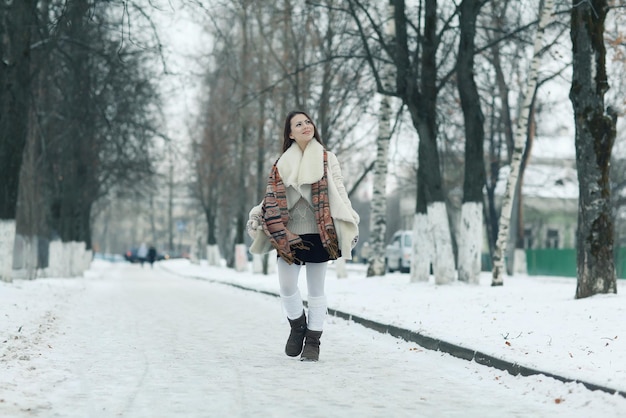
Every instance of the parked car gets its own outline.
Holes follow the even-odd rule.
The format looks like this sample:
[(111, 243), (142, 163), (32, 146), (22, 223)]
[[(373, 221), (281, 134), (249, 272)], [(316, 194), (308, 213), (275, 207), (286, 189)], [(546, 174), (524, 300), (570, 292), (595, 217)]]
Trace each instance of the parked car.
[(386, 248), (385, 257), (386, 266), (389, 272), (399, 271), (403, 273), (410, 273), (410, 263), (412, 248), (412, 231), (408, 230), (401, 230), (396, 232), (395, 232)]

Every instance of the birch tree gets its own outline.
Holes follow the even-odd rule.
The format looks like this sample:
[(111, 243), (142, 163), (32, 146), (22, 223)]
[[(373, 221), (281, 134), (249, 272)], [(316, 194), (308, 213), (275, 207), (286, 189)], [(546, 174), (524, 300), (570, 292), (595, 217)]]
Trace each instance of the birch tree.
[(538, 78), (538, 70), (540, 62), (540, 53), (546, 29), (551, 20), (554, 7), (554, 0), (546, 0), (541, 11), (537, 32), (535, 38), (531, 63), (528, 73), (528, 81), (524, 91), (522, 105), (516, 128), (514, 146), (512, 155), (510, 172), (503, 197), (499, 224), (498, 235), (493, 256), (492, 286), (503, 286), (504, 264), (504, 256), (506, 248), (513, 204), (524, 148), (531, 105)]
[[(348, 13), (354, 18), (359, 30), (359, 35), (366, 51), (366, 57), (375, 79), (378, 92), (400, 98), (408, 111), (414, 128), (419, 135), (418, 156), (416, 210), (413, 224), (415, 249), (411, 263), (411, 280), (428, 280), (431, 259), (436, 283), (443, 284), (453, 281), (455, 277), (454, 257), (441, 174), (439, 153), (437, 145), (437, 97), (439, 89), (437, 73), (438, 68), (437, 55), (443, 36), (438, 31), (437, 24), (440, 18), (436, 0), (425, 0), (420, 2), (419, 15), (410, 14), (416, 20), (411, 20), (407, 15), (406, 5), (404, 0), (393, 0), (395, 33), (395, 42), (391, 46), (383, 34), (381, 24), (370, 10), (372, 5), (365, 1), (350, 0)], [(379, 62), (390, 62), (395, 71), (395, 88), (391, 91), (385, 90), (379, 68)]]
[(600, 293), (617, 293), (616, 275), (613, 250), (614, 242), (614, 222), (611, 210), (610, 163), (611, 155), (616, 135), (617, 112), (609, 107), (605, 109), (604, 97), (609, 87), (606, 71), (604, 36), (604, 24), (609, 6), (606, 0), (593, 0), (585, 2), (574, 0), (571, 15), (571, 34), (573, 53), (573, 75), (570, 97), (574, 110), (576, 133), (575, 140), (579, 187), (579, 209), (577, 235), (577, 279), (576, 298), (580, 299)]
[[(370, 227), (370, 237), (369, 244), (371, 249), (368, 261), (367, 277), (384, 275), (386, 269), (385, 250), (387, 198), (386, 193), (388, 154), (391, 133), (390, 124), (392, 114), (391, 103), (391, 96), (382, 94), (380, 98), (380, 105), (378, 119), (378, 134), (376, 144), (377, 149), (373, 175), (373, 190), (371, 202)], [(382, 72), (383, 88), (389, 91), (393, 90), (393, 76), (390, 66), (383, 65)], [(385, 32), (392, 42), (395, 35), (394, 20), (388, 20)], [(393, 6), (389, 6), (389, 18), (393, 19)]]
[(372, 197), (370, 205), (370, 236), (369, 243), (371, 250), (369, 254), (368, 262), (367, 277), (378, 276), (385, 276), (386, 268), (385, 250), (387, 225), (386, 218), (387, 207), (386, 186), (387, 180), (388, 154), (390, 138), (391, 100), (389, 96), (382, 96), (380, 100), (380, 106), (378, 120), (378, 133), (376, 143), (376, 158), (374, 163), (373, 176), (373, 184)]

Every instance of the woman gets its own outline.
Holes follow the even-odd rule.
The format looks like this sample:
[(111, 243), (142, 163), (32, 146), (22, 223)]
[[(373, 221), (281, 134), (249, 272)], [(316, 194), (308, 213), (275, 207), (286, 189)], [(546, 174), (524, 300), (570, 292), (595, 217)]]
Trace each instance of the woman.
[[(277, 266), (281, 300), (291, 327), (285, 350), (287, 355), (293, 357), (300, 355), (302, 361), (318, 361), (319, 349), (327, 307), (324, 285), (328, 261), (342, 256), (348, 260), (358, 238), (359, 215), (353, 210), (344, 186), (340, 167), (336, 156), (325, 149), (316, 127), (306, 112), (293, 110), (287, 115), (284, 126), (282, 154), (272, 168), (263, 202), (251, 210), (247, 227), (249, 233), (253, 240), (250, 251), (256, 254), (264, 254), (275, 248), (278, 254)], [(308, 297), (308, 321), (298, 286), (298, 277), (302, 264), (306, 266)]]

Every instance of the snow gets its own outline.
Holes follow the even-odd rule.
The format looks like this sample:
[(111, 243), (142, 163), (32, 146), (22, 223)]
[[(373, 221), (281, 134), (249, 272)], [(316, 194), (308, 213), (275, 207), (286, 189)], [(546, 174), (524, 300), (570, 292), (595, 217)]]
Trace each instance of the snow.
[[(279, 285), (274, 273), (267, 276), (175, 259), (158, 263), (152, 268), (95, 259), (83, 277), (0, 283), (0, 368), (0, 416), (5, 417), (308, 417), (553, 417), (626, 416), (626, 281), (618, 281), (618, 293), (574, 300), (575, 278), (507, 276), (502, 287), (491, 287), (489, 274), (484, 273), (478, 286), (458, 282), (436, 286), (432, 277), (429, 282), (411, 283), (408, 274), (391, 273), (383, 277), (365, 278), (365, 265), (348, 264), (348, 278), (338, 280), (331, 265), (326, 283), (330, 312), (349, 313), (361, 319), (396, 326), (567, 379), (576, 379), (620, 391), (623, 395), (588, 389), (580, 383), (563, 382), (541, 374), (523, 377), (421, 347), (332, 315), (326, 320), (319, 363), (303, 363), (282, 353), (289, 327), (275, 296)], [(302, 271), (300, 285), (304, 298), (307, 294)]]

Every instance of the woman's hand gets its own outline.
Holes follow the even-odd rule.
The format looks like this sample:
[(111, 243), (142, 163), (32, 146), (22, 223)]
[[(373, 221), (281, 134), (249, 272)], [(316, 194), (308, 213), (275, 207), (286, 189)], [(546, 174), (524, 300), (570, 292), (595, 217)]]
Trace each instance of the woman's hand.
[(261, 221), (260, 216), (255, 214), (256, 215), (251, 215), (251, 216), (248, 221), (246, 226), (248, 235), (250, 236), (252, 240), (255, 240), (258, 232), (257, 232), (261, 227)]

